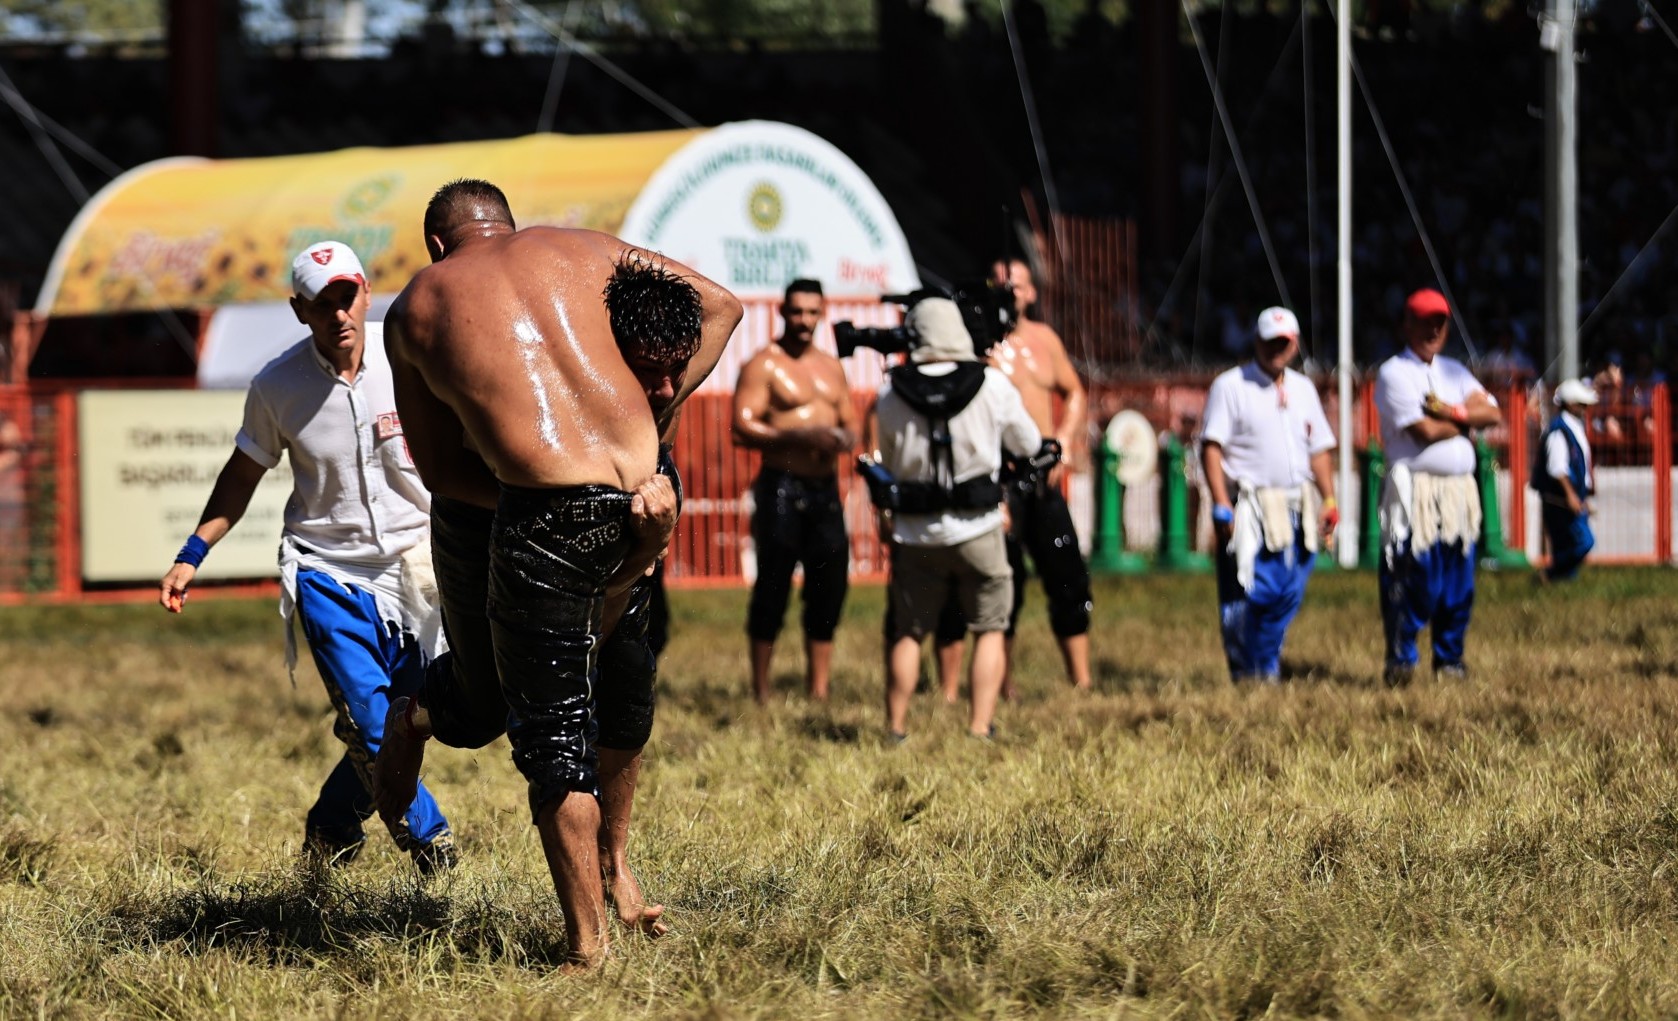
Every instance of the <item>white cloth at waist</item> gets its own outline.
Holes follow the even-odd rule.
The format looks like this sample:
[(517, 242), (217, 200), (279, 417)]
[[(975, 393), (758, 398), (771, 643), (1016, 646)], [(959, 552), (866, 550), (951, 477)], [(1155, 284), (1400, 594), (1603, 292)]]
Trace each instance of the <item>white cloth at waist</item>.
[(290, 534), (282, 536), (279, 552), (282, 591), (278, 610), (286, 625), (285, 660), (293, 679), (297, 657), (295, 630), (293, 622), (297, 604), (297, 582), (299, 570), (320, 571), (347, 587), (352, 586), (373, 595), (381, 623), (415, 636), (425, 662), (446, 651), (436, 582), (432, 566), (430, 540), (425, 540), (395, 558), (361, 559), (330, 558), (304, 545)]
[(1407, 465), (1397, 464), (1389, 469), (1383, 490), (1379, 513), (1383, 551), (1388, 566), (1406, 552), (1429, 549), (1436, 545), (1472, 544), (1478, 540), (1483, 522), (1477, 479), (1471, 474), (1439, 475), (1411, 470)]
[(1236, 560), (1237, 582), (1244, 592), (1251, 589), (1257, 557), (1261, 548), (1275, 554), (1291, 547), (1298, 536), (1302, 541), (1309, 556), (1318, 552), (1320, 541), (1319, 529), (1320, 497), (1313, 483), (1307, 482), (1297, 487), (1255, 487), (1245, 484), (1239, 486), (1235, 505), (1231, 539), (1228, 548)]

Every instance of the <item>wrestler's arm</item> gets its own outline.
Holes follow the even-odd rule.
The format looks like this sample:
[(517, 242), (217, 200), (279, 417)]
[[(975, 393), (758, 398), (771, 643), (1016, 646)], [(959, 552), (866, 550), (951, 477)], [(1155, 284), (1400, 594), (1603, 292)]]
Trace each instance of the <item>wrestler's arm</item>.
[(732, 434), (736, 445), (758, 450), (797, 448), (833, 453), (841, 452), (853, 445), (854, 433), (846, 436), (829, 427), (799, 427), (783, 429), (770, 425), (767, 420), (771, 398), (771, 382), (774, 372), (771, 359), (767, 354), (759, 354), (751, 359), (742, 370), (736, 385), (733, 401)]
[[(193, 535), (211, 548), (223, 538), (242, 517), (267, 469), (241, 450), (235, 449), (219, 474)], [(172, 612), (181, 612), (186, 592), (197, 572), (196, 565), (177, 561), (160, 581), (160, 605)]]
[(662, 264), (670, 271), (680, 276), (695, 288), (700, 296), (702, 315), (699, 347), (690, 360), (681, 386), (672, 402), (657, 417), (661, 432), (682, 405), (713, 371), (736, 328), (743, 317), (743, 307), (739, 300), (724, 287), (681, 263), (655, 252), (630, 246), (630, 251)]
[(835, 372), (839, 383), (839, 396), (836, 409), (838, 426), (845, 434), (849, 441), (844, 452), (852, 451), (860, 439), (859, 418), (842, 362), (833, 358)]
[(1087, 402), (1086, 391), (1059, 335), (1045, 326), (1047, 336), (1052, 338), (1052, 363), (1054, 375), (1052, 389), (1063, 398), (1062, 412), (1056, 427), (1057, 439), (1063, 450), (1063, 462), (1069, 467), (1075, 467), (1084, 454), (1088, 441)]
[(393, 317), (386, 320), (385, 337), (396, 403), (410, 457), (428, 489), (434, 494), (493, 509), (500, 495), (497, 480), (483, 460), (466, 446), (466, 432), (455, 411), (433, 393), (419, 367), (409, 358), (399, 321)]

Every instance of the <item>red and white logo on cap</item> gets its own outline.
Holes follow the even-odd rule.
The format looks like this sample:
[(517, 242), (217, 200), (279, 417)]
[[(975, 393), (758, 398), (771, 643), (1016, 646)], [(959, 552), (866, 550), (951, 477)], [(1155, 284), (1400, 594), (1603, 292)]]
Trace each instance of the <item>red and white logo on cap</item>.
[(318, 264), (324, 266), (329, 264), (333, 256), (333, 250), (330, 246), (309, 252), (313, 261)]

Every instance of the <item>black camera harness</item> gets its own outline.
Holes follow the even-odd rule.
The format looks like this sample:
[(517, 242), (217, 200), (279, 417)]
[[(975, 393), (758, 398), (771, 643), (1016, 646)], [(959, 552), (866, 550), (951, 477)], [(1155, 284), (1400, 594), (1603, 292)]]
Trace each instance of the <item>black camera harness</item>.
[(926, 376), (914, 365), (899, 366), (889, 372), (893, 391), (928, 421), (936, 481), (898, 481), (894, 511), (910, 514), (935, 514), (950, 510), (957, 511), (994, 509), (1003, 499), (1003, 490), (998, 480), (988, 475), (956, 483), (950, 421), (976, 398), (985, 381), (985, 365), (975, 362), (958, 362), (951, 373)]

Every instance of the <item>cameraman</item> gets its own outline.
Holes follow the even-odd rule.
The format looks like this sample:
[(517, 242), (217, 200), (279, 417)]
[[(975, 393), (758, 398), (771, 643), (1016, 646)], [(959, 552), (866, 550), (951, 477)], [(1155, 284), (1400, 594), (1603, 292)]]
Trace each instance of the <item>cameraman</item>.
[(875, 496), (880, 509), (890, 513), (889, 533), (893, 546), (891, 593), (893, 619), (887, 691), (888, 730), (892, 741), (904, 739), (907, 710), (918, 679), (920, 641), (933, 630), (952, 591), (976, 640), (971, 673), (971, 735), (989, 737), (1004, 670), (1004, 637), (1012, 606), (1012, 573), (1004, 544), (999, 475), (1003, 450), (1022, 458), (1038, 452), (1044, 441), (1015, 388), (1000, 371), (980, 364), (957, 304), (945, 298), (925, 298), (910, 307), (906, 322), (915, 337), (908, 364), (892, 370), (879, 395), (876, 408), (880, 466), (895, 479), (895, 507)]

